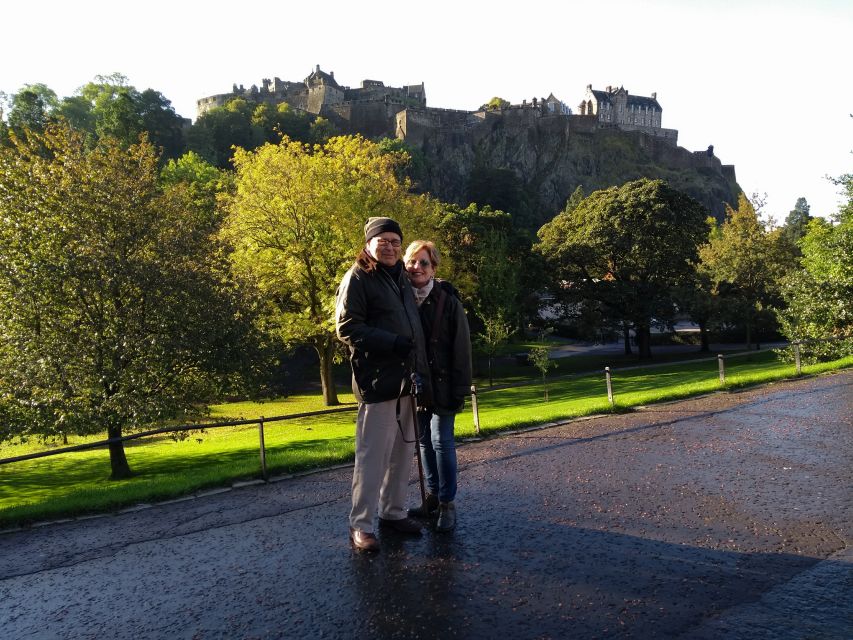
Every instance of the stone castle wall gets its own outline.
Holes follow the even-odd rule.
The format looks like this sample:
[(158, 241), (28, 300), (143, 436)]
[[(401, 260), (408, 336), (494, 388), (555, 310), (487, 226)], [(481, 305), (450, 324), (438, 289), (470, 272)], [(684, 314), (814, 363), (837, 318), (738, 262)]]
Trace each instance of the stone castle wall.
[(369, 138), (382, 137), (380, 136), (395, 137), (396, 115), (405, 109), (405, 104), (388, 101), (382, 100), (362, 101), (355, 102), (349, 101), (338, 104), (325, 106), (319, 115), (327, 118), (342, 132), (348, 134), (360, 134)]
[(414, 145), (420, 145), (428, 137), (437, 132), (446, 132), (450, 131), (463, 132), (471, 129), (479, 123), (476, 114), (466, 111), (432, 108), (410, 108), (402, 109), (396, 114), (394, 136)]
[(435, 134), (452, 130), (477, 137), (477, 129), (483, 129), (487, 131), (496, 126), (504, 126), (518, 128), (526, 128), (556, 125), (558, 129), (566, 128), (571, 131), (581, 133), (592, 133), (598, 130), (607, 129), (641, 133), (671, 147), (677, 147), (678, 131), (671, 129), (652, 129), (642, 126), (621, 125), (602, 123), (596, 115), (568, 115), (550, 112), (540, 104), (525, 103), (521, 105), (514, 105), (501, 109), (472, 112), (430, 108), (407, 108), (399, 112), (396, 117), (395, 136), (412, 144), (420, 144), (425, 138)]
[[(227, 102), (235, 98), (241, 98), (258, 103), (265, 103), (275, 106), (283, 102), (287, 103), (292, 107), (317, 115), (321, 113), (325, 108), (347, 103), (353, 104), (383, 102), (405, 106), (427, 106), (423, 84), (400, 87), (385, 86), (381, 81), (365, 80), (358, 89), (335, 85), (332, 73), (329, 83), (325, 81), (315, 82), (310, 77), (303, 82), (282, 81), (278, 76), (273, 80), (263, 79), (261, 87), (253, 85), (248, 89), (234, 84), (232, 92), (205, 97), (197, 100), (197, 116), (201, 116), (212, 108), (224, 106)], [(317, 73), (321, 73), (318, 65)]]
[(657, 127), (650, 127), (642, 125), (635, 125), (621, 123), (617, 125), (620, 130), (627, 131), (639, 131), (650, 136), (662, 139), (669, 144), (677, 147), (678, 131), (673, 129), (668, 129)]

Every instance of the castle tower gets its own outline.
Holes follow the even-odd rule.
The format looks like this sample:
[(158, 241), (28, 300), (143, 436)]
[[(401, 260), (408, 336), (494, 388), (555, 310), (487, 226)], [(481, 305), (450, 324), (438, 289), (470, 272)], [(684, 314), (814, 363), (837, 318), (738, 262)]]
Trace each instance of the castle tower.
[(321, 70), (319, 63), (315, 70), (304, 80), (305, 84), (308, 88), (308, 102), (307, 109), (310, 113), (319, 114), (324, 106), (339, 104), (344, 101), (344, 91), (334, 79), (334, 72), (326, 73)]

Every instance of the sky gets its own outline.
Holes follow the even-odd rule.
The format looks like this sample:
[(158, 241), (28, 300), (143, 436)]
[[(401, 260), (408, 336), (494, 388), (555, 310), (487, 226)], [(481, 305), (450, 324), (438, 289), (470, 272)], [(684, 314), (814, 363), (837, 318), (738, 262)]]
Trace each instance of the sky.
[(679, 130), (678, 144), (690, 150), (705, 150), (711, 143), (722, 163), (735, 165), (737, 179), (745, 194), (767, 194), (763, 214), (782, 222), (799, 197), (806, 197), (813, 215), (828, 216), (838, 210), (840, 191), (827, 177), (853, 172), (853, 83), (848, 79), (853, 50), (853, 4), (847, 0), (646, 0), (501, 2), (464, 0), (409, 3), (388, 0), (311, 3), (149, 0), (145, 3), (49, 0), (36, 3), (9, 3), (0, 10), (0, 91), (13, 95), (25, 84), (44, 83), (64, 98), (98, 75), (122, 72), (136, 88), (159, 90), (182, 116), (194, 119), (197, 98), (230, 91), (233, 83), (260, 86), (262, 77), (301, 81), (318, 65), (343, 85), (358, 87), (363, 79), (377, 79), (391, 86), (425, 83), (428, 106), (472, 110), (497, 95), (513, 103), (553, 94), (576, 111), (587, 87), (622, 86), (634, 95), (649, 96), (655, 91), (662, 108), (662, 127)]

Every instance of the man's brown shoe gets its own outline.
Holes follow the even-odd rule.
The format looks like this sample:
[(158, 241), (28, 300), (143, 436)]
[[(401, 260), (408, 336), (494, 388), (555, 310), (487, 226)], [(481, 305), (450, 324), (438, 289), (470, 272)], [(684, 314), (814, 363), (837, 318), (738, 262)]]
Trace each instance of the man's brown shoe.
[(379, 521), (380, 526), (384, 528), (390, 528), (401, 533), (421, 535), (422, 531), (421, 524), (411, 518), (405, 517), (401, 519), (385, 519), (380, 516)]
[(380, 550), (380, 546), (377, 537), (372, 533), (364, 532), (351, 528), (350, 529), (350, 540), (353, 547), (359, 550), (376, 552)]

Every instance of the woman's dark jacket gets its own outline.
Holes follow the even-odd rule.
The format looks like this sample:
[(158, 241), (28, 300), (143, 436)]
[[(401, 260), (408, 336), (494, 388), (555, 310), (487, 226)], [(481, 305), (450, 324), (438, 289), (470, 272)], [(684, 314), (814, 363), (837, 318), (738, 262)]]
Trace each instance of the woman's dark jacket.
[[(472, 372), (470, 332), (463, 306), (457, 295), (455, 288), (448, 282), (435, 280), (433, 288), (419, 308), (423, 330), (427, 343), (427, 353), (430, 367), (433, 401), (432, 412), (441, 415), (455, 414), (463, 409), (465, 396), (470, 393)], [(445, 299), (441, 317), (436, 319), (440, 298), (443, 291)]]
[[(378, 265), (371, 271), (366, 271), (356, 263), (345, 275), (337, 291), (336, 308), (336, 330), (338, 338), (349, 347), (353, 378), (353, 391), (357, 400), (368, 404), (395, 399), (402, 393), (409, 394), (409, 377), (413, 367), (423, 377), (428, 370), (424, 338), (418, 315), (418, 309), (402, 263), (390, 270)], [(408, 355), (401, 355), (400, 343), (414, 345)], [(408, 382), (403, 389), (404, 378)]]

